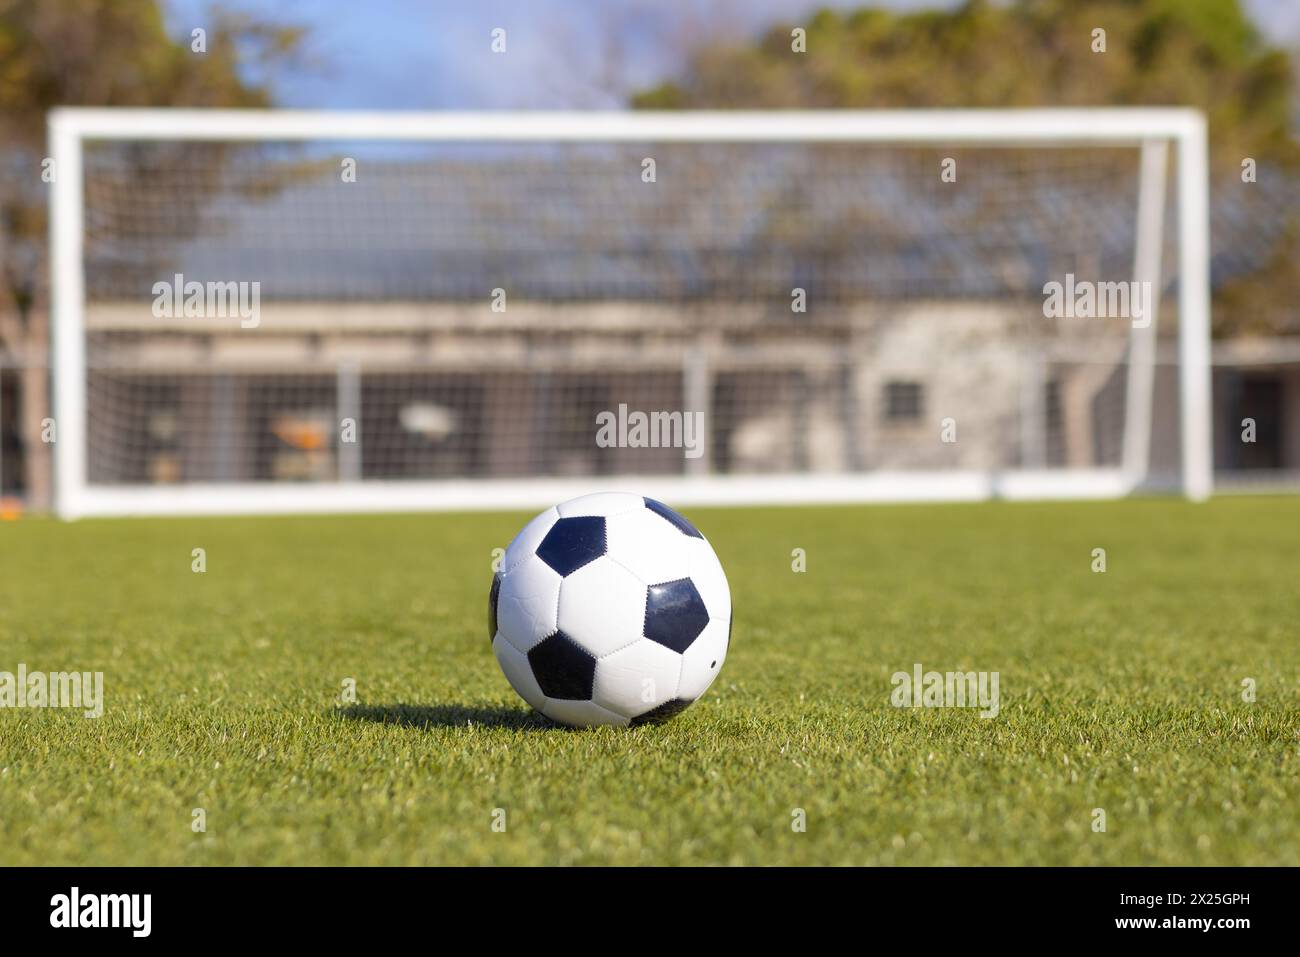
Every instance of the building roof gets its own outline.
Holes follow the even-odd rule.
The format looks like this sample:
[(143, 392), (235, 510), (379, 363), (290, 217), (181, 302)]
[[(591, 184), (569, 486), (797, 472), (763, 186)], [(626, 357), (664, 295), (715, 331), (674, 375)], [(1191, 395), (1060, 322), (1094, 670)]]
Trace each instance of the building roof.
[[(90, 152), (87, 163), (87, 292), (92, 301), (146, 297), (153, 283), (180, 271), (187, 279), (260, 281), (263, 299), (326, 301), (479, 300), (498, 287), (524, 299), (699, 301), (787, 299), (795, 286), (821, 301), (1040, 296), (1042, 285), (1071, 271), (1082, 278), (1123, 279), (1132, 275), (1137, 190), (1136, 151), (1116, 149), (964, 149), (955, 153), (957, 182), (941, 181), (942, 150), (852, 145), (831, 146), (459, 147), (416, 156), (393, 152), (359, 160), (355, 183), (342, 180), (340, 158), (291, 149), (132, 145), (129, 152), (107, 147)], [(1261, 173), (1259, 182), (1218, 184), (1212, 205), (1213, 279), (1216, 285), (1258, 269), (1300, 205), (1300, 180)], [(1175, 211), (1169, 203), (1165, 232), (1166, 284), (1173, 282)], [(642, 159), (655, 158), (654, 182), (643, 182)]]

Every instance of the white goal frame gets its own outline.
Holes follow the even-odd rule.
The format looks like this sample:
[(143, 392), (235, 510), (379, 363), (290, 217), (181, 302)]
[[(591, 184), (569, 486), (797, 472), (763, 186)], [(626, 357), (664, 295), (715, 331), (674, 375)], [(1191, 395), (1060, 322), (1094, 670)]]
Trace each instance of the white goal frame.
[(1172, 145), (1176, 168), (1179, 392), (1182, 494), (1203, 501), (1212, 492), (1211, 365), (1207, 128), (1201, 112), (1182, 108), (842, 111), (419, 113), (67, 108), (50, 112), (50, 148), (56, 174), (50, 200), (56, 510), (62, 518), (115, 515), (398, 511), (540, 507), (599, 487), (632, 490), (682, 505), (977, 500), (989, 498), (1111, 498), (1131, 493), (1147, 479), (1155, 325), (1133, 334), (1128, 385), (1123, 460), (1119, 468), (848, 473), (836, 475), (595, 477), (588, 479), (381, 481), (296, 484), (252, 483), (98, 487), (87, 484), (85, 289), (83, 258), (83, 147), (86, 140), (559, 142), (838, 143), (975, 146), (1129, 146), (1142, 150), (1135, 278), (1159, 274), (1166, 149)]

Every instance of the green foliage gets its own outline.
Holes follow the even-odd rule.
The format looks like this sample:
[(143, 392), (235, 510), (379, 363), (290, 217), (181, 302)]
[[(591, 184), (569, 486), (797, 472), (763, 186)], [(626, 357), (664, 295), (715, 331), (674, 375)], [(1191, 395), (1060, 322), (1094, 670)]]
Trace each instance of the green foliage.
[[(857, 864), (1300, 864), (1300, 744), (1296, 736), (1295, 624), (1294, 547), (1300, 500), (1251, 498), (1196, 505), (1164, 500), (1097, 503), (691, 511), (728, 569), (737, 614), (730, 655), (713, 690), (684, 714), (659, 727), (570, 731), (533, 718), (499, 672), (484, 633), (492, 547), (504, 546), (526, 515), (416, 516), (149, 521), (17, 522), (0, 531), (0, 670), (103, 670), (107, 712), (93, 721), (64, 711), (0, 709), (0, 864), (836, 863)], [(1002, 713), (991, 721), (964, 710), (892, 708), (891, 675), (918, 662), (930, 670), (998, 670)], [(192, 548), (206, 548), (207, 573), (190, 571)], [(1094, 547), (1107, 548), (1107, 573), (1090, 571)], [(806, 548), (807, 572), (792, 573), (790, 550)], [(343, 679), (356, 679), (357, 704), (340, 702)], [(807, 811), (807, 833), (791, 832), (792, 809)], [(207, 832), (191, 831), (192, 809), (206, 811)], [(1107, 832), (1092, 832), (1093, 808), (1106, 810)], [(490, 830), (496, 807), (507, 810), (506, 833)], [(1254, 678), (1258, 700), (1242, 701), (1242, 679)]]
[[(752, 44), (701, 47), (690, 58), (684, 75), (633, 97), (638, 108), (884, 108), (1139, 105), (1192, 105), (1207, 111), (1216, 155), (1233, 164), (1246, 155), (1287, 162), (1297, 161), (1297, 148), (1289, 133), (1291, 78), (1287, 54), (1264, 43), (1236, 0), (1021, 0), (1005, 5), (973, 0), (949, 11), (821, 10), (805, 23), (778, 23)], [(791, 30), (799, 25), (807, 29), (807, 53), (791, 52)], [(1092, 31), (1106, 30), (1106, 52), (1094, 52)]]
[(245, 79), (245, 69), (275, 64), (295, 54), (304, 35), (299, 28), (257, 21), (245, 14), (213, 9), (210, 17), (197, 24), (207, 30), (206, 53), (192, 52), (189, 37), (168, 34), (159, 3), (110, 0), (0, 0), (0, 119), (7, 137), (31, 144), (44, 143), (45, 112), (57, 106), (214, 106), (253, 107), (270, 105), (268, 90)]
[(1272, 248), (1270, 257), (1261, 268), (1224, 284), (1216, 293), (1213, 318), (1216, 335), (1257, 336), (1300, 336), (1300, 210), (1296, 210), (1285, 231)]
[(257, 107), (270, 105), (269, 89), (247, 77), (262, 74), (299, 56), (304, 31), (213, 7), (201, 25), (206, 31), (206, 52), (192, 52), (190, 37), (169, 35), (159, 2), (143, 0), (0, 0), (0, 167), (6, 171), (0, 183), (0, 318), (12, 302), (24, 313), (42, 285), (46, 219), (46, 190), (40, 166), (46, 150), (47, 111), (60, 106), (169, 107)]

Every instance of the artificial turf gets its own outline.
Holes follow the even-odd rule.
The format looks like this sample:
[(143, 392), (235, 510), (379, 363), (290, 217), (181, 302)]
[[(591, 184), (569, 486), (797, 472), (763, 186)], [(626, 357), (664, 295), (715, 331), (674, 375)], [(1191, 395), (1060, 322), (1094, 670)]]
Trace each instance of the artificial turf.
[[(736, 612), (730, 655), (706, 698), (665, 725), (572, 732), (532, 716), (501, 675), (485, 632), (492, 548), (504, 546), (527, 516), (514, 514), (175, 520), (22, 521), (0, 525), (0, 670), (103, 671), (106, 703), (100, 719), (56, 709), (0, 709), (0, 864), (1300, 864), (1300, 498), (1239, 498), (1198, 505), (1155, 499), (1110, 503), (685, 510), (712, 542), (729, 574)], [(891, 675), (919, 664), (938, 671), (998, 671), (1001, 714), (985, 720), (972, 710), (892, 707)], [(792, 549), (806, 549), (807, 572), (792, 572)], [(206, 573), (192, 572), (192, 549), (206, 549)], [(1093, 548), (1106, 548), (1106, 572), (1093, 572)], [(344, 679), (356, 680), (356, 704), (342, 702)], [(1253, 679), (1257, 700), (1243, 701), (1243, 679)], [(194, 831), (194, 808), (204, 809), (207, 830)]]

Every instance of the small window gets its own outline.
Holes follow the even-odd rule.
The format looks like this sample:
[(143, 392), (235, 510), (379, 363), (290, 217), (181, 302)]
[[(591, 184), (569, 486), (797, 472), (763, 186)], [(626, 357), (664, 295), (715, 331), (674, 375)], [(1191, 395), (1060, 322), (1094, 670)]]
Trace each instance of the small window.
[(1044, 409), (1044, 427), (1051, 433), (1061, 432), (1064, 426), (1064, 416), (1060, 381), (1054, 379), (1045, 383)]
[(892, 423), (905, 423), (918, 421), (922, 417), (924, 409), (924, 395), (922, 386), (919, 382), (905, 381), (889, 381), (885, 387), (885, 420)]

